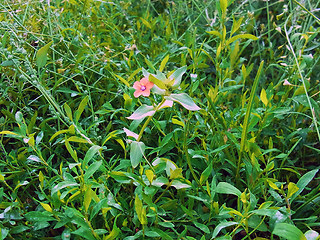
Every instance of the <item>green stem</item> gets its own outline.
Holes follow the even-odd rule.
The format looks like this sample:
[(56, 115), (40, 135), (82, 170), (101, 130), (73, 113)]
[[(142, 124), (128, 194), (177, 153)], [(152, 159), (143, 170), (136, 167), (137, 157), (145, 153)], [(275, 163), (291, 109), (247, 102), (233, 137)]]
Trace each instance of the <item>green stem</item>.
[[(152, 115), (148, 117), (141, 129), (137, 140), (139, 142), (145, 129), (149, 123), (152, 119), (153, 115)], [(166, 101), (165, 100), (164, 98), (159, 105), (155, 108), (155, 112), (158, 110), (161, 105), (164, 105), (162, 104)]]
[(198, 178), (195, 173), (193, 168), (192, 165), (188, 151), (187, 142), (188, 125), (190, 124), (186, 123), (185, 127), (184, 144), (183, 148), (186, 155), (186, 158), (188, 166), (193, 177), (197, 183), (201, 188), (202, 189), (200, 182)]

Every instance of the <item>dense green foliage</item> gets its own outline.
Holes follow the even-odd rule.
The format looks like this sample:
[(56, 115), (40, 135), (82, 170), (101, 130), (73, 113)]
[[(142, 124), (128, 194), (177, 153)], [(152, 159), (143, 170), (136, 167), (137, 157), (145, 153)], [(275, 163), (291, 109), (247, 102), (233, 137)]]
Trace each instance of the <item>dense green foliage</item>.
[[(1, 0), (0, 6), (0, 239), (211, 239), (305, 239), (312, 240), (319, 239), (320, 228), (319, 141), (320, 94), (319, 1), (296, 1), (180, 0), (174, 1), (160, 0), (122, 1), (84, 0), (28, 1)], [(166, 90), (166, 94), (134, 97), (134, 83), (147, 75), (156, 86)], [(174, 101), (173, 107), (160, 108), (165, 100)]]

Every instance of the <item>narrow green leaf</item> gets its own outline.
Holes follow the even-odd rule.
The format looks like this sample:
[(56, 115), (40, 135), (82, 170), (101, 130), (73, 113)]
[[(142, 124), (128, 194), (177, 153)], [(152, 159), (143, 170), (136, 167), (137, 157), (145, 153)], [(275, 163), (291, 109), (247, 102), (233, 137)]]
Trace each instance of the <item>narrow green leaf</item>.
[(228, 1), (226, 0), (220, 0), (220, 8), (223, 15), (225, 14), (227, 9), (228, 3)]
[(89, 167), (86, 171), (84, 175), (84, 180), (86, 181), (99, 169), (102, 164), (102, 161), (97, 161), (99, 162), (95, 162), (89, 166)]
[(277, 225), (276, 223), (274, 230), (273, 229), (273, 234), (284, 238), (290, 240), (294, 240), (292, 239), (299, 240), (307, 240), (307, 239), (301, 231), (295, 226), (291, 224), (285, 223), (278, 223)]
[(89, 99), (89, 98), (87, 95), (80, 103), (78, 108), (76, 112), (75, 113), (75, 121), (78, 121), (87, 104)]
[(207, 180), (210, 175), (212, 171), (212, 163), (209, 163), (209, 165), (207, 167), (202, 173), (200, 177), (200, 183), (201, 185)]
[(143, 206), (142, 199), (141, 201), (139, 197), (136, 193), (135, 200), (135, 209), (139, 220), (142, 225), (148, 224), (147, 223), (146, 210)]
[(215, 36), (220, 37), (218, 38), (222, 39), (222, 36), (220, 32), (216, 31), (207, 31), (207, 33), (208, 33)]
[(65, 145), (72, 158), (77, 162), (78, 162), (77, 152), (74, 150), (72, 148), (68, 140), (66, 138), (65, 140)]
[(240, 147), (240, 151), (237, 169), (237, 172), (236, 177), (239, 177), (240, 165), (242, 157), (242, 154), (245, 148), (245, 145), (247, 141), (247, 134), (249, 123), (250, 116), (251, 114), (254, 97), (255, 97), (258, 84), (263, 67), (264, 63), (264, 62), (263, 60), (260, 64), (257, 74), (254, 81), (253, 86), (251, 90), (249, 101), (247, 107), (244, 121), (243, 126), (241, 137)]
[(160, 80), (151, 74), (149, 76), (149, 81), (153, 82), (153, 83), (161, 89), (165, 89), (164, 90), (167, 88), (165, 83), (161, 80)]
[(169, 58), (169, 55), (167, 55), (162, 61), (160, 65), (159, 71), (162, 72), (163, 71), (165, 67), (167, 62), (168, 62)]
[(117, 78), (120, 78), (118, 79), (128, 87), (130, 87), (130, 85), (124, 78), (119, 76), (120, 75), (114, 74)]
[(72, 122), (73, 120), (72, 111), (68, 104), (66, 103), (62, 106), (64, 106), (64, 109), (68, 117)]
[(54, 186), (51, 191), (51, 195), (52, 195), (62, 189), (69, 187), (79, 186), (80, 185), (76, 182), (72, 181), (65, 181), (61, 182)]
[(221, 222), (223, 223), (219, 223), (215, 228), (212, 236), (212, 240), (213, 238), (217, 238), (216, 237), (223, 228), (224, 230), (224, 228), (238, 224), (238, 222)]
[(156, 70), (152, 63), (146, 58), (144, 58), (144, 59), (146, 63), (150, 68), (151, 69), (155, 71), (156, 71)]
[(319, 169), (315, 169), (313, 170), (308, 172), (302, 176), (299, 180), (296, 185), (299, 189), (298, 191), (293, 194), (290, 200), (290, 203), (292, 203), (292, 202), (305, 188), (311, 181), (315, 176)]
[(83, 167), (85, 167), (88, 163), (94, 156), (98, 151), (102, 149), (101, 147), (97, 145), (93, 145), (87, 152), (84, 158), (83, 163)]
[(259, 38), (251, 34), (240, 34), (238, 35), (237, 35), (227, 40), (226, 45), (230, 45), (233, 42), (239, 39), (247, 39), (258, 40)]
[(197, 222), (194, 222), (195, 226), (204, 232), (208, 234), (210, 233), (210, 232), (209, 228), (205, 225)]
[(47, 61), (47, 54), (49, 49), (53, 42), (52, 40), (51, 42), (50, 42), (38, 50), (36, 54), (36, 62), (38, 67), (40, 68), (44, 66), (45, 66), (45, 65)]
[(263, 87), (262, 91), (261, 89), (260, 98), (264, 105), (267, 107), (268, 103), (268, 100), (265, 89)]

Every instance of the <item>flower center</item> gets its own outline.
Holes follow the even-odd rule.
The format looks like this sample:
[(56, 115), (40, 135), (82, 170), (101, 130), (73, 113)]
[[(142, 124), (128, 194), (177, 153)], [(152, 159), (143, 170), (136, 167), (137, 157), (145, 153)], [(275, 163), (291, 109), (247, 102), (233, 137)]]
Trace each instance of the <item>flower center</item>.
[(146, 86), (141, 86), (140, 90), (142, 91), (146, 90)]

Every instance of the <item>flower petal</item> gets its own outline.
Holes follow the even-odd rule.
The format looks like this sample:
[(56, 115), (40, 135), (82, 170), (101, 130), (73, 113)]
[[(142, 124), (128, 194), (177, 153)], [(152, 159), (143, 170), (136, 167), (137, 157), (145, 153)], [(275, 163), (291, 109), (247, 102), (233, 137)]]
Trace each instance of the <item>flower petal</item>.
[(140, 84), (145, 86), (151, 81), (147, 80), (149, 79), (145, 77), (140, 80)]
[(150, 89), (147, 89), (143, 91), (142, 92), (141, 94), (146, 97), (150, 95)]
[(150, 90), (154, 85), (154, 83), (153, 82), (149, 82), (145, 85), (148, 90)]
[(138, 89), (142, 88), (141, 87), (141, 83), (138, 81), (136, 81), (133, 86), (133, 88)]
[(144, 92), (139, 89), (135, 89), (137, 90), (134, 92), (134, 97), (137, 98)]

